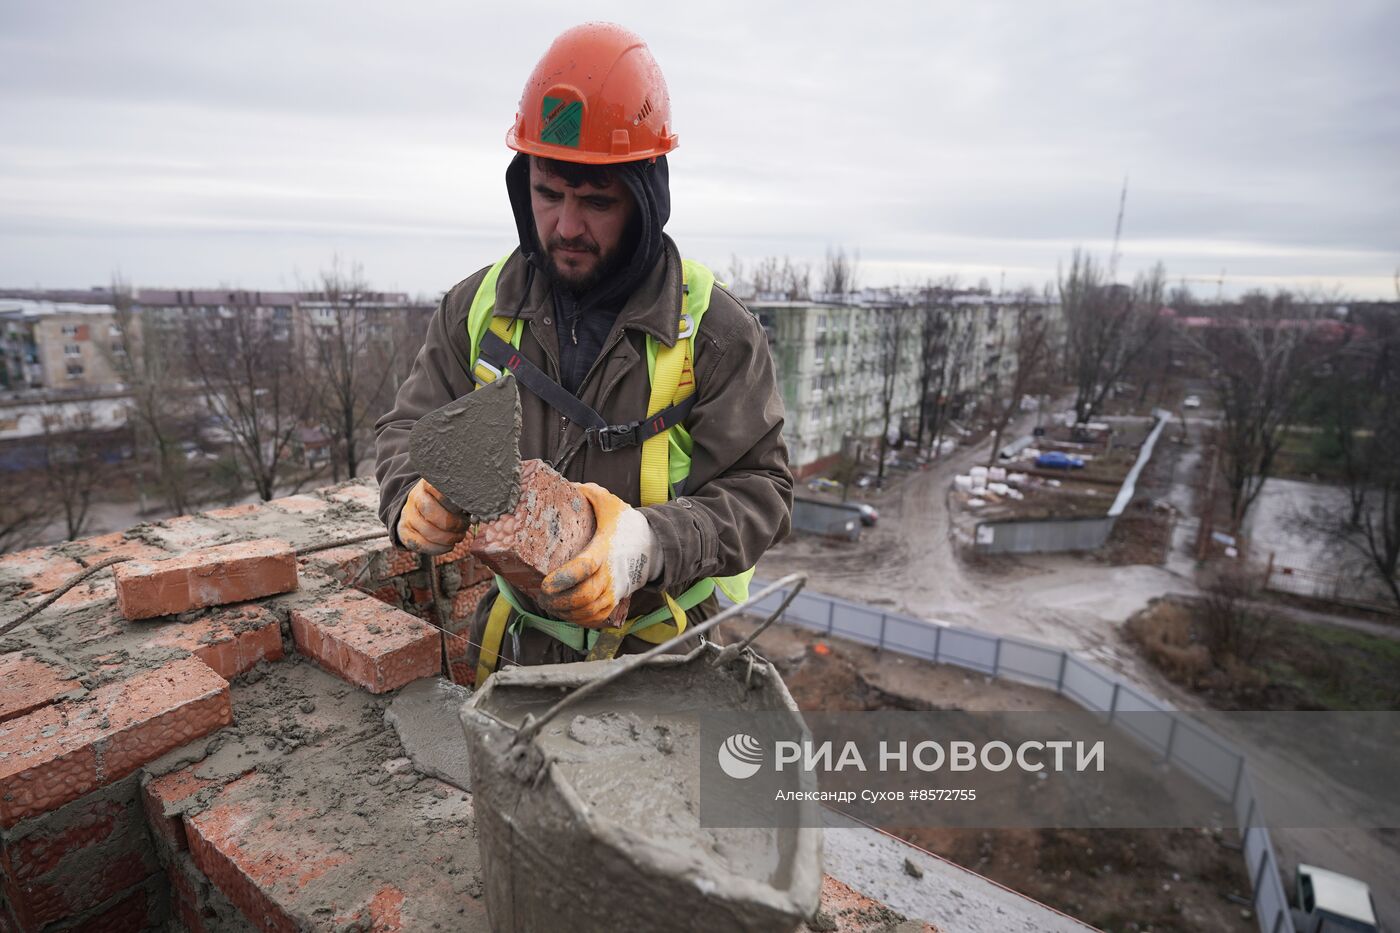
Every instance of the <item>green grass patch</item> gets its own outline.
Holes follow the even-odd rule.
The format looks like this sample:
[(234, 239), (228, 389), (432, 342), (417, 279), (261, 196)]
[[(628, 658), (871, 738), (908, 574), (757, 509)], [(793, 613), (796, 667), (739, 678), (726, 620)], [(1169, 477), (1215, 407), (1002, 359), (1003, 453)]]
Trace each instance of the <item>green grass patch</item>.
[(1400, 641), (1337, 627), (1279, 622), (1278, 639), (1271, 639), (1259, 666), (1269, 677), (1272, 684), (1296, 695), (1300, 706), (1340, 711), (1400, 709)]

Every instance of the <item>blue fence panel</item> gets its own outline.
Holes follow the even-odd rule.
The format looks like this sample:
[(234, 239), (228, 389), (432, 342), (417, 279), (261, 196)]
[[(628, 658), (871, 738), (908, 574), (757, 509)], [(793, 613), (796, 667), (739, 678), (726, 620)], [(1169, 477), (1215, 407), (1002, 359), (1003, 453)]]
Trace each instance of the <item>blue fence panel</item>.
[(995, 672), (998, 650), (998, 638), (949, 626), (943, 630), (940, 640), (938, 660), (990, 674)]
[(1179, 722), (1173, 742), (1173, 749), (1170, 761), (1197, 777), (1201, 782), (1228, 800), (1234, 800), (1238, 782), (1242, 776), (1241, 766), (1243, 759), (1234, 749), (1206, 730), (1185, 719)]
[(911, 656), (931, 661), (935, 659), (939, 645), (941, 626), (925, 621), (897, 615), (887, 615), (884, 648)]
[(1107, 713), (1112, 707), (1114, 696), (1114, 681), (1096, 669), (1071, 656), (1067, 656), (1061, 692), (1090, 710)]
[(1054, 688), (1058, 685), (1064, 651), (1011, 639), (1003, 638), (998, 659), (998, 674), (1024, 682)]
[(864, 644), (878, 646), (880, 640), (882, 611), (852, 604), (836, 603), (831, 634)]

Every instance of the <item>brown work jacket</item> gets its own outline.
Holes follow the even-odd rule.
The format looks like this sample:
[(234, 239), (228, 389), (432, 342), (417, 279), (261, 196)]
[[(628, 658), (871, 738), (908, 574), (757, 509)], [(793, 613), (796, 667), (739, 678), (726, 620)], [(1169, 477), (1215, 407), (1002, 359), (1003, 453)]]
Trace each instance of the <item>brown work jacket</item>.
[[(661, 576), (633, 597), (632, 613), (646, 612), (663, 604), (661, 589), (675, 596), (704, 577), (734, 574), (754, 565), (762, 553), (790, 531), (793, 481), (781, 432), (785, 414), (765, 333), (751, 312), (718, 283), (692, 346), (698, 397), (684, 424), (693, 439), (691, 471), (681, 498), (642, 509), (655, 533), (663, 561)], [(377, 475), (380, 485), (380, 514), (397, 544), (397, 521), (407, 495), (419, 476), (409, 461), (409, 432), (418, 418), (472, 391), (467, 313), (487, 269), (482, 269), (448, 291), (434, 315), (423, 346), (392, 407), (377, 423)], [(668, 347), (676, 341), (683, 298), (680, 254), (668, 236), (661, 257), (623, 306), (600, 353), (580, 388), (579, 397), (612, 425), (645, 419), (650, 390), (644, 339), (649, 334)], [(543, 274), (526, 277), (526, 260), (516, 249), (497, 278), (496, 311), (520, 309), (519, 317), (525, 324), (520, 351), (552, 378), (559, 379), (558, 340), (551, 287)], [(561, 471), (569, 481), (598, 483), (633, 506), (640, 506), (640, 445), (607, 452), (584, 442)], [(523, 387), (520, 456), (555, 463), (560, 453), (580, 443), (581, 429)], [(576, 658), (564, 645), (536, 640), (521, 658), (506, 645), (502, 659), (535, 663)], [(482, 600), (473, 633), (482, 632), (492, 599)], [(716, 611), (713, 597), (690, 614), (697, 621)]]

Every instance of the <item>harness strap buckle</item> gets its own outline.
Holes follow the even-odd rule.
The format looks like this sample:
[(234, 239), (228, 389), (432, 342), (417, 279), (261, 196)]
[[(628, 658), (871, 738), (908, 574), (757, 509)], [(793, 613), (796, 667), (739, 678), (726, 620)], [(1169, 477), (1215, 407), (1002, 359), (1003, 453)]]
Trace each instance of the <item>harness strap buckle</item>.
[(694, 320), (690, 314), (686, 313), (681, 315), (679, 326), (678, 340), (691, 338), (695, 332)]
[(635, 421), (627, 424), (609, 425), (598, 428), (592, 428), (587, 431), (588, 435), (602, 452), (610, 452), (623, 448), (637, 445), (640, 441), (639, 434), (641, 422)]

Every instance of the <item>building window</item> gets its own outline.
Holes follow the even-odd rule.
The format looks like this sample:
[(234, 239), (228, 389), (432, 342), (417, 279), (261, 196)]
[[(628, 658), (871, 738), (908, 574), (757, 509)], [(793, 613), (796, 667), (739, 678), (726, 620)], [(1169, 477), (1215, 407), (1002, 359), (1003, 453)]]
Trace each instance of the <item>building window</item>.
[(66, 337), (76, 337), (78, 334), (78, 325), (62, 325), (61, 328), (62, 335)]
[(122, 337), (122, 327), (116, 323), (110, 323), (108, 327), (108, 332), (110, 337)]
[(84, 366), (80, 363), (68, 363), (66, 369), (67, 377), (71, 379), (81, 378), (84, 374)]
[(64, 355), (71, 357), (81, 356), (81, 347), (77, 344), (64, 344)]
[(110, 351), (115, 356), (126, 356), (126, 349), (123, 341), (117, 340), (110, 343)]

